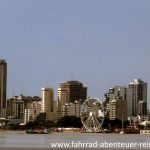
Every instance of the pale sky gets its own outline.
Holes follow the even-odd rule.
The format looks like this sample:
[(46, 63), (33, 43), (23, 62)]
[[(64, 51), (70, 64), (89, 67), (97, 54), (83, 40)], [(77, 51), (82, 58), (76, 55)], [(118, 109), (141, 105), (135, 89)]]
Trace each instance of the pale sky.
[[(104, 98), (104, 93), (108, 90), (110, 86), (126, 86), (135, 78), (140, 78), (149, 84), (150, 82), (150, 68), (149, 70), (150, 62), (150, 0), (0, 0), (0, 59), (6, 59), (8, 66), (8, 97), (15, 95), (20, 95), (23, 91), (23, 94), (32, 96), (36, 95), (41, 96), (41, 87), (53, 87), (55, 90), (55, 97), (57, 97), (57, 89), (61, 81), (77, 80), (83, 83), (83, 85), (88, 87), (88, 96), (96, 97), (102, 99)], [(149, 94), (150, 90), (148, 90), (148, 98), (150, 98)]]

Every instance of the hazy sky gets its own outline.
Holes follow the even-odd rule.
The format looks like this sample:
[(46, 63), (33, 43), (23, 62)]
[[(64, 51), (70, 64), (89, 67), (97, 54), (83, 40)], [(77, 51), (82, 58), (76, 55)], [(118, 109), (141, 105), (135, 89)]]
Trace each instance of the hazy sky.
[[(150, 84), (150, 0), (0, 0), (0, 58), (6, 59), (8, 66), (8, 97), (21, 94), (22, 92), (26, 95), (41, 95), (41, 87), (53, 87), (55, 90), (55, 96), (56, 98), (58, 86), (60, 82), (70, 80), (78, 80), (88, 87), (88, 96), (91, 96), (103, 99), (105, 93), (110, 86), (121, 85), (127, 86), (134, 78), (140, 78)], [(150, 91), (148, 90), (148, 95)]]

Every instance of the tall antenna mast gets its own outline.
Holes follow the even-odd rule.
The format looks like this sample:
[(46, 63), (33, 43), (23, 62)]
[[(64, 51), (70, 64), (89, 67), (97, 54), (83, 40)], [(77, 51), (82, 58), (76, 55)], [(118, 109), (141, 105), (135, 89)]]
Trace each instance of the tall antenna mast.
[(73, 75), (73, 71), (71, 69), (70, 74), (70, 80), (74, 80)]

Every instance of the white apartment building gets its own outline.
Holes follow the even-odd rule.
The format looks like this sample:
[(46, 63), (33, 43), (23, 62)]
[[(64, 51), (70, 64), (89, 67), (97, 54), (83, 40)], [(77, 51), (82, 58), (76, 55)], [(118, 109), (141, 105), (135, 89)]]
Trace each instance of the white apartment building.
[(29, 103), (28, 102), (27, 107), (24, 112), (24, 123), (26, 123), (30, 121), (34, 121), (40, 112), (41, 108), (41, 102), (39, 101), (35, 101), (31, 103)]
[(73, 116), (80, 117), (80, 113), (81, 105), (78, 101), (73, 102), (75, 103), (68, 103), (70, 104), (66, 103), (63, 107), (62, 114), (62, 116)]
[(41, 89), (42, 93), (42, 97), (41, 95), (42, 99), (41, 104), (41, 112), (45, 112), (46, 114), (46, 120), (53, 120), (54, 118), (54, 90), (51, 88), (43, 88)]

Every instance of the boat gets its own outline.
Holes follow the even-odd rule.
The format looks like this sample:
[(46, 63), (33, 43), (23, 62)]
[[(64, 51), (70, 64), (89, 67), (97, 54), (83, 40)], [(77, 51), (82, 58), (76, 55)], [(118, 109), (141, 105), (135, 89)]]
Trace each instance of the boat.
[(26, 132), (28, 134), (37, 134), (37, 132), (32, 129), (27, 129)]
[(144, 130), (140, 130), (140, 134), (149, 134), (150, 136), (150, 129), (146, 129)]
[(27, 129), (26, 132), (28, 134), (50, 134), (51, 133), (50, 130), (46, 129), (41, 129), (43, 130), (39, 129), (35, 129), (37, 130), (31, 129)]
[(125, 132), (123, 131), (121, 131), (120, 134), (125, 134)]
[(127, 128), (124, 130), (126, 134), (139, 134), (140, 132), (141, 131), (137, 128)]
[(144, 126), (144, 127), (145, 128), (140, 130), (140, 134), (150, 134), (150, 121), (148, 120), (146, 120), (138, 124)]

